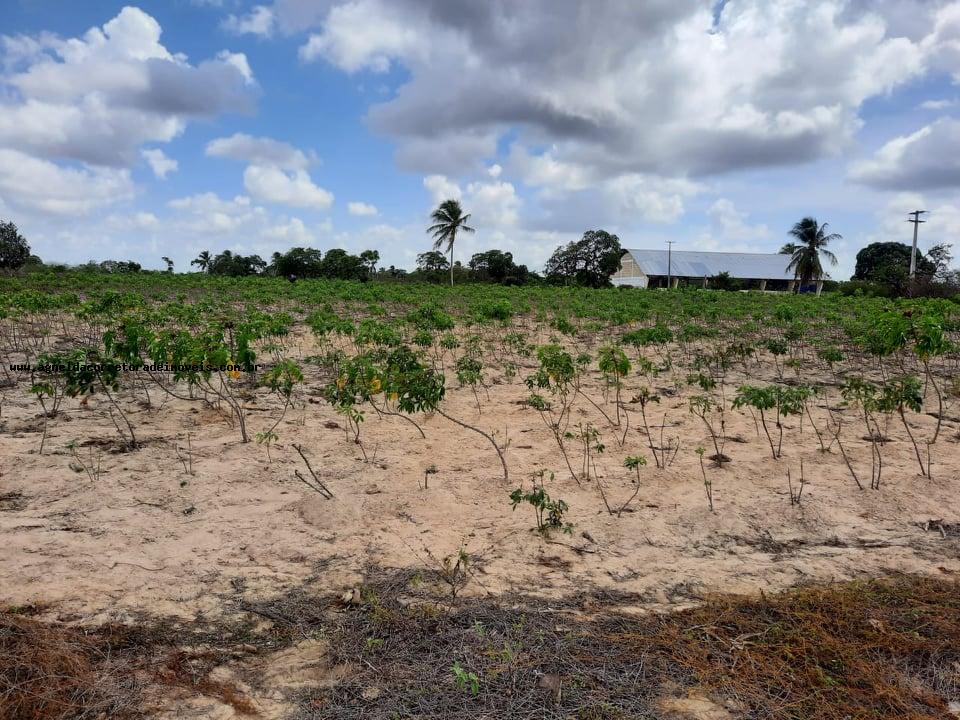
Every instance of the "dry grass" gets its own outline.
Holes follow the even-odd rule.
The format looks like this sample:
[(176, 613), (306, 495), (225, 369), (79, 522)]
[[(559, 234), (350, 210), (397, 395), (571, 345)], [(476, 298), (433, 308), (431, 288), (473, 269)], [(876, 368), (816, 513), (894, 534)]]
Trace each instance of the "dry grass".
[(36, 608), (0, 610), (0, 717), (4, 720), (118, 720), (143, 717), (144, 691), (149, 687), (166, 686), (211, 697), (232, 706), (239, 714), (256, 714), (255, 706), (233, 686), (210, 678), (210, 671), (230, 657), (224, 649), (198, 650), (171, 646), (173, 639), (193, 642), (196, 638), (163, 621), (129, 625), (111, 624), (85, 628), (38, 620), (32, 617)]
[[(256, 714), (256, 705), (233, 685), (211, 679), (215, 666), (247, 667), (244, 654), (287, 647), (306, 637), (324, 637), (330, 664), (350, 669), (337, 684), (298, 692), (292, 699), (291, 717), (300, 720), (327, 718), (659, 718), (663, 699), (694, 689), (730, 709), (734, 717), (821, 720), (900, 718), (919, 720), (950, 717), (946, 703), (960, 698), (960, 586), (957, 582), (912, 576), (803, 587), (769, 597), (715, 596), (693, 609), (666, 614), (630, 615), (617, 611), (615, 596), (589, 593), (550, 604), (524, 598), (451, 600), (429, 571), (388, 571), (370, 568), (357, 602), (300, 588), (268, 601), (227, 604), (239, 617), (214, 623), (200, 619), (177, 628), (163, 621), (81, 628), (37, 620), (30, 609), (0, 613), (0, 719), (31, 720), (144, 717), (147, 689), (201, 694), (232, 706), (238, 714)], [(455, 680), (454, 665), (477, 677), (477, 692)]]
[[(335, 687), (303, 695), (298, 718), (461, 718), (481, 716), (504, 718), (660, 718), (659, 701), (681, 688), (704, 690), (718, 703), (735, 709), (734, 717), (808, 720), (837, 720), (859, 718), (949, 718), (946, 701), (960, 699), (960, 585), (916, 576), (889, 579), (807, 587), (760, 599), (726, 596), (710, 598), (695, 609), (663, 615), (626, 616), (579, 597), (570, 607), (524, 604), (511, 607), (484, 601), (466, 601), (453, 613), (438, 612), (431, 605), (400, 606), (368, 586), (364, 610), (348, 614), (336, 631), (325, 633), (335, 650), (334, 661), (358, 668), (353, 677)], [(453, 663), (479, 677), (479, 691), (476, 695), (454, 682)], [(378, 702), (368, 702), (373, 687)]]
[(957, 583), (910, 577), (801, 588), (777, 596), (751, 600), (733, 597), (716, 597), (697, 609), (638, 623), (637, 629), (611, 631), (605, 636), (624, 658), (644, 653), (656, 655), (663, 669), (671, 668), (724, 698), (733, 699), (753, 717), (801, 718), (831, 720), (845, 718), (947, 718), (947, 699), (960, 699), (960, 587)]
[(78, 719), (134, 717), (140, 689), (136, 676), (126, 672), (126, 663), (116, 655), (110, 639), (98, 633), (90, 634), (81, 629), (38, 622), (22, 612), (0, 612), (0, 717), (18, 720)]

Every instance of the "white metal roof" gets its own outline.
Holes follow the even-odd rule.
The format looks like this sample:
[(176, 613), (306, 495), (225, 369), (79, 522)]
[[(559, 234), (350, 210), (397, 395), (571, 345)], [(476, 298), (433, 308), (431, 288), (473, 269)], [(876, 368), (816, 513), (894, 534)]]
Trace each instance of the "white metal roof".
[[(675, 277), (711, 277), (726, 271), (731, 277), (739, 279), (772, 280), (776, 279), (789, 280), (794, 279), (794, 273), (785, 270), (790, 261), (790, 255), (766, 253), (742, 253), (687, 251), (679, 251), (673, 250), (670, 262), (670, 274)], [(633, 258), (645, 275), (652, 276), (668, 276), (668, 250), (625, 249)]]

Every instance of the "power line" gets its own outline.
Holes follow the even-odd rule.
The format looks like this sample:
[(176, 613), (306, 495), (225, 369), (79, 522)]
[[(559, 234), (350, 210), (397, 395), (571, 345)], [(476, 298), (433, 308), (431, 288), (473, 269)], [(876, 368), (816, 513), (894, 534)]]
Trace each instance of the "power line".
[(906, 221), (914, 224), (913, 234), (913, 241), (910, 261), (909, 276), (912, 281), (915, 277), (916, 269), (916, 260), (918, 236), (918, 225), (927, 221), (920, 219), (920, 215), (927, 213), (929, 211), (921, 210), (916, 210), (907, 214), (913, 216)]

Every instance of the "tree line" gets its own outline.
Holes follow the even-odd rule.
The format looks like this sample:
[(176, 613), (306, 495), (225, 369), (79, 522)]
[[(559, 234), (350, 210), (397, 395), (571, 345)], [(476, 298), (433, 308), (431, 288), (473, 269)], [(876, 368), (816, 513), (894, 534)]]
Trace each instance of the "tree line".
[[(609, 287), (611, 276), (619, 270), (623, 251), (618, 236), (601, 229), (586, 231), (581, 238), (556, 248), (540, 274), (516, 262), (511, 252), (495, 249), (473, 254), (465, 265), (455, 258), (456, 241), (461, 235), (474, 232), (469, 215), (454, 198), (443, 201), (431, 215), (427, 231), (433, 239), (433, 248), (416, 256), (416, 269), (411, 271), (393, 266), (379, 267), (380, 256), (378, 250), (365, 250), (356, 255), (338, 247), (324, 251), (304, 246), (273, 253), (269, 262), (255, 254), (245, 255), (227, 250), (214, 254), (205, 250), (190, 262), (191, 267), (209, 275), (236, 277), (260, 275), (283, 277), (292, 280), (316, 278), (361, 281), (376, 280), (403, 282), (476, 282), (509, 285), (546, 284)], [(914, 278), (909, 275), (911, 246), (900, 242), (874, 242), (857, 252), (855, 272), (849, 282), (833, 284), (843, 292), (892, 296), (909, 295), (956, 295), (960, 290), (960, 271), (951, 269), (950, 244), (940, 242), (925, 253), (917, 250)], [(812, 217), (804, 217), (789, 230), (792, 241), (782, 246), (787, 271), (794, 274), (801, 288), (828, 278), (821, 257), (835, 266), (837, 259), (827, 246), (843, 238)], [(30, 246), (13, 222), (0, 222), (0, 271), (8, 272), (33, 267), (55, 271), (68, 269), (60, 265), (45, 266), (40, 258), (31, 254)], [(141, 273), (143, 267), (135, 261), (108, 260), (77, 265), (77, 271), (110, 273)], [(740, 290), (743, 283), (724, 273), (710, 279), (710, 287), (719, 290)], [(174, 273), (174, 261), (164, 255), (166, 272)]]

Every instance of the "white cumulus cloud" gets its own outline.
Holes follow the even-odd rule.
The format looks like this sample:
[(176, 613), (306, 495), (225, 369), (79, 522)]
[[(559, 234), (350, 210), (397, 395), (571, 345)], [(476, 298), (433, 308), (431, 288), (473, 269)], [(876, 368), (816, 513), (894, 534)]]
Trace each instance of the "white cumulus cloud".
[(224, 30), (238, 35), (251, 34), (266, 37), (272, 36), (276, 23), (274, 14), (271, 7), (260, 5), (252, 8), (250, 12), (243, 15), (229, 14), (223, 23)]
[(227, 158), (255, 165), (272, 166), (287, 170), (306, 170), (313, 160), (300, 150), (287, 143), (266, 137), (255, 137), (242, 133), (237, 133), (229, 137), (217, 138), (207, 144), (205, 151), (207, 156)]
[(0, 36), (0, 197), (5, 205), (49, 215), (85, 214), (132, 198), (135, 193), (129, 170), (143, 160), (161, 180), (177, 169), (177, 162), (158, 148), (143, 149), (144, 144), (170, 142), (193, 120), (251, 108), (255, 82), (245, 55), (225, 51), (193, 64), (184, 55), (168, 50), (162, 41), (162, 28), (155, 18), (138, 8), (127, 6), (102, 26), (92, 27), (80, 37), (62, 38), (46, 31), (34, 35)]
[(307, 169), (317, 159), (287, 143), (266, 137), (255, 137), (242, 133), (237, 133), (232, 136), (216, 139), (207, 144), (205, 152), (207, 156), (228, 158), (248, 163), (243, 175), (246, 191), (257, 201), (303, 208), (328, 209), (335, 199), (332, 193), (314, 184)]
[(306, 171), (302, 170), (286, 171), (278, 167), (268, 166), (252, 165), (247, 167), (244, 173), (244, 185), (251, 196), (259, 201), (304, 208), (328, 209), (335, 199), (332, 193), (314, 184)]
[(360, 216), (376, 216), (378, 213), (378, 209), (374, 205), (358, 201), (348, 202), (348, 211), (351, 215)]
[(139, 146), (147, 142), (167, 142), (182, 132), (188, 120), (249, 108), (252, 77), (244, 55), (228, 53), (192, 66), (182, 55), (172, 54), (161, 42), (161, 27), (153, 17), (136, 8), (127, 7), (101, 28), (93, 27), (83, 37), (65, 40), (45, 34), (33, 39), (39, 51), (25, 64), (0, 76), (0, 146), (13, 147), (41, 158), (78, 160), (93, 165), (128, 167), (135, 162)]
[(897, 137), (889, 141), (875, 153), (873, 158), (853, 164), (850, 175), (854, 180), (880, 189), (917, 191), (938, 188), (960, 188), (960, 121), (948, 118), (943, 118), (908, 135)]
[(434, 203), (438, 204), (448, 199), (460, 200), (462, 192), (458, 184), (443, 175), (437, 174), (433, 174), (424, 178), (423, 185), (430, 193)]
[(160, 149), (146, 149), (141, 152), (142, 156), (148, 164), (156, 177), (162, 180), (166, 178), (168, 174), (177, 170), (179, 166), (177, 161), (169, 157)]
[(88, 214), (93, 211), (132, 198), (134, 190), (129, 171), (125, 169), (63, 167), (47, 160), (36, 158), (16, 150), (0, 148), (0, 202), (11, 206), (53, 215), (71, 216)]

